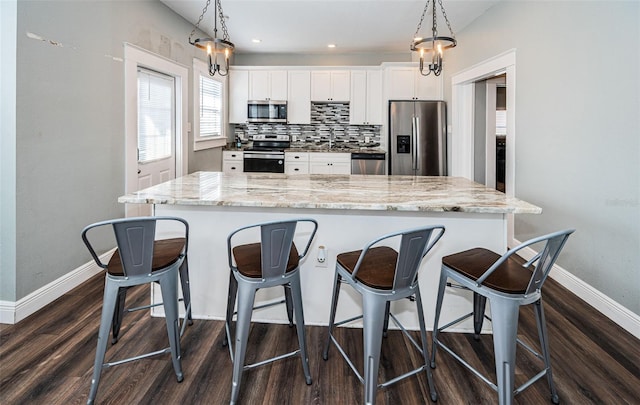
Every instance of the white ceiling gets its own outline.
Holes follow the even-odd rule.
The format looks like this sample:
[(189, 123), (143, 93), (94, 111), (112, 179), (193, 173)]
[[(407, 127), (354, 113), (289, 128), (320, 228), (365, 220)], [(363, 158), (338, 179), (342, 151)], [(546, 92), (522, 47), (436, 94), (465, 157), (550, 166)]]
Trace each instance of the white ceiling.
[[(424, 8), (426, 1), (400, 0), (221, 0), (231, 42), (235, 44), (237, 53), (342, 53), (409, 52), (409, 47)], [(453, 29), (456, 34), (492, 6), (502, 0), (442, 0)], [(192, 24), (196, 23), (207, 0), (159, 0)], [(212, 1), (200, 27), (213, 38), (214, 0)], [(428, 12), (420, 32), (424, 38), (430, 35), (431, 17)], [(438, 31), (441, 36), (450, 34), (438, 10)], [(329, 42), (338, 45), (333, 49), (326, 48)], [(262, 40), (259, 44), (251, 43), (254, 38)], [(218, 38), (223, 37), (218, 23)], [(190, 34), (186, 32), (185, 41)]]

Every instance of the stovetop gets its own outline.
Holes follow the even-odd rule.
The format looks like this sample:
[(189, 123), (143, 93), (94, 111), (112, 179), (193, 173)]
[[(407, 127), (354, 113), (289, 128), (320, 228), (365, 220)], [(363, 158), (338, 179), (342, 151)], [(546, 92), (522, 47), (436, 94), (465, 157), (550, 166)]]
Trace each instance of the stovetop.
[(245, 149), (247, 151), (282, 151), (290, 147), (290, 135), (274, 134), (260, 134), (253, 136), (253, 142), (252, 147)]

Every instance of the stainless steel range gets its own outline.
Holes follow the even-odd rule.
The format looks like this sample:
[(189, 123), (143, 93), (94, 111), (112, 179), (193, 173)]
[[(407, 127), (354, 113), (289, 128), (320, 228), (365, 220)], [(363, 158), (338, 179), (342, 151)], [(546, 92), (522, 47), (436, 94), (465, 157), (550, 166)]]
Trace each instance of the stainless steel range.
[(244, 150), (244, 172), (284, 173), (284, 150), (290, 147), (290, 135), (283, 135), (260, 134), (253, 136), (253, 146)]

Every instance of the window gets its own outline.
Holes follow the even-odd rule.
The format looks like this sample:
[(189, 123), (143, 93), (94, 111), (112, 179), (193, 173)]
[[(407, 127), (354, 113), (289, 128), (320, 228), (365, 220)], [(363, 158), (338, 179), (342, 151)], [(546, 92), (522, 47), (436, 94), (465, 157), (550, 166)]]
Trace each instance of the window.
[(226, 77), (217, 76), (210, 76), (208, 72), (208, 67), (204, 62), (198, 59), (194, 59), (193, 65), (194, 77), (194, 151), (210, 148), (222, 146), (226, 144), (225, 126), (226, 122), (225, 117), (225, 105)]
[(138, 69), (138, 162), (145, 163), (171, 157), (173, 144), (174, 118), (175, 99), (174, 94), (174, 78), (144, 69)]

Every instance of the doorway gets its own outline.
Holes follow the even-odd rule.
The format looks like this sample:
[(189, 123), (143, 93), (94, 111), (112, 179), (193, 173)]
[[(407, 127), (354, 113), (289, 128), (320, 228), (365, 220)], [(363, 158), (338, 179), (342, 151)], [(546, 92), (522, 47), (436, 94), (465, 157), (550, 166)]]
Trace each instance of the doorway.
[(507, 139), (506, 114), (506, 73), (501, 75), (475, 82), (474, 113), (474, 150), (473, 154), (474, 162), (474, 181), (480, 183), (504, 193), (506, 188), (505, 180), (506, 168), (506, 143)]
[[(125, 45), (125, 191), (129, 193), (187, 174), (187, 123), (188, 69), (180, 64), (130, 44)], [(127, 204), (125, 212), (127, 217), (151, 215), (151, 205)], [(146, 103), (145, 97), (153, 97), (154, 103)], [(144, 117), (155, 117), (150, 120)]]
[[(476, 165), (474, 152), (476, 139), (475, 101), (476, 83), (500, 76), (504, 76), (506, 107), (506, 131), (509, 135), (509, 141), (504, 145), (505, 159), (504, 187), (506, 195), (515, 196), (515, 148), (516, 138), (515, 124), (516, 102), (516, 63), (515, 50), (511, 50), (473, 66), (457, 74), (452, 77), (452, 122), (457, 134), (451, 139), (452, 153), (458, 159), (452, 159), (452, 175), (471, 179), (475, 178)], [(514, 234), (514, 221), (513, 214), (507, 214), (507, 244), (511, 246), (515, 243)], [(485, 160), (483, 167), (487, 167)]]

